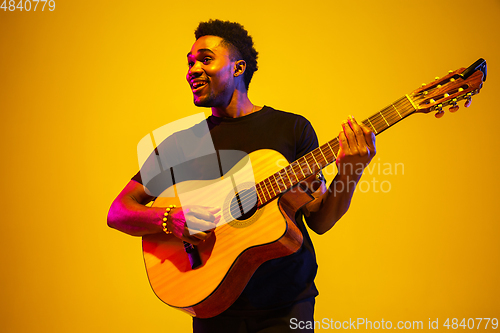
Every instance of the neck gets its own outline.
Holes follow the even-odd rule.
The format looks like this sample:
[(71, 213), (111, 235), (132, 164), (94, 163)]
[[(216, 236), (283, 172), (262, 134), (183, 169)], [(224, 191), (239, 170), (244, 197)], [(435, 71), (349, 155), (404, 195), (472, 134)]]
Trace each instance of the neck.
[(236, 118), (244, 116), (249, 114), (255, 111), (258, 108), (252, 104), (247, 95), (247, 91), (243, 92), (239, 90), (235, 89), (235, 90), (229, 102), (226, 106), (216, 106), (212, 107), (212, 114), (217, 117), (226, 118)]

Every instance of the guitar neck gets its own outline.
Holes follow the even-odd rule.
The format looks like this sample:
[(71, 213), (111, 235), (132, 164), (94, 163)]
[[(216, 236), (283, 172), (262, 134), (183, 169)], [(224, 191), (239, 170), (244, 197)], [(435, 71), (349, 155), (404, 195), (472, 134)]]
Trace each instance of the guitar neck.
[[(258, 206), (262, 206), (305, 179), (316, 174), (322, 169), (335, 161), (337, 157), (337, 153), (340, 147), (339, 138), (337, 137), (310, 152), (264, 180), (256, 184), (256, 189), (258, 197)], [(377, 135), (384, 131), (406, 117), (416, 111), (416, 107), (407, 94), (390, 105), (361, 122), (371, 129)]]

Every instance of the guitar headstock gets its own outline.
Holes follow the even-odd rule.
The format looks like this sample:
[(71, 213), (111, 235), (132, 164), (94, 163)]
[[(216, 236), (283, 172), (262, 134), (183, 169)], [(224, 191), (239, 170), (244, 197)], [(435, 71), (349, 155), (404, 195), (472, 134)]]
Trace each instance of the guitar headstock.
[(438, 112), (434, 115), (439, 118), (444, 114), (443, 107), (450, 106), (450, 112), (456, 112), (459, 107), (457, 103), (462, 100), (466, 100), (465, 107), (470, 106), (472, 96), (479, 93), (486, 78), (486, 61), (481, 58), (467, 69), (463, 68), (454, 71), (450, 71), (447, 75), (441, 78), (436, 77), (435, 81), (428, 84), (423, 84), (422, 87), (414, 91), (408, 95), (416, 108), (415, 112), (428, 113), (434, 111)]

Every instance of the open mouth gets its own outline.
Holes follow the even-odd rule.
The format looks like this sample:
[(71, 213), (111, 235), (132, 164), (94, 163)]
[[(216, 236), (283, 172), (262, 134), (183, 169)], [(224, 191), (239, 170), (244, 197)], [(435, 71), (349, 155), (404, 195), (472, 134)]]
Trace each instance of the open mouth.
[(195, 82), (191, 85), (192, 87), (192, 91), (195, 92), (196, 92), (202, 89), (207, 85), (207, 82), (205, 81), (197, 81), (199, 82)]

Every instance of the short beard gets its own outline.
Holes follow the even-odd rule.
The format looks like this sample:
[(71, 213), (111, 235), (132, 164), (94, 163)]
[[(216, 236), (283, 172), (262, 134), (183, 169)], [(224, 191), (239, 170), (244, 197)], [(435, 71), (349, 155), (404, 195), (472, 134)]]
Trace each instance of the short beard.
[(214, 106), (216, 98), (212, 92), (211, 91), (210, 93), (207, 97), (203, 97), (201, 100), (197, 100), (197, 99), (198, 98), (194, 97), (193, 101), (196, 106), (199, 107), (210, 107)]
[(229, 89), (228, 86), (225, 86), (222, 92), (217, 95), (215, 95), (213, 91), (210, 91), (209, 95), (198, 101), (197, 100), (195, 96), (193, 100), (193, 101), (196, 106), (199, 107), (215, 107), (219, 106), (226, 105), (227, 101), (224, 101), (224, 92), (225, 92)]

